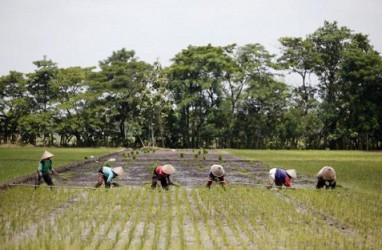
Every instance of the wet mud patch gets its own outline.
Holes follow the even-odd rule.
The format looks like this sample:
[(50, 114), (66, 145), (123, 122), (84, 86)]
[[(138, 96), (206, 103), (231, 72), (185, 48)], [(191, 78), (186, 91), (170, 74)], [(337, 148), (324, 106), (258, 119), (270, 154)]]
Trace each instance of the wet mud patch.
[[(53, 180), (56, 186), (66, 186), (93, 187), (97, 181), (98, 169), (102, 167), (105, 162), (109, 161), (111, 167), (123, 167), (124, 171), (124, 176), (116, 181), (122, 186), (144, 186), (150, 184), (153, 170), (157, 165), (172, 164), (176, 169), (176, 173), (171, 176), (172, 181), (182, 186), (191, 188), (204, 185), (207, 180), (210, 167), (214, 164), (219, 164), (224, 167), (226, 180), (228, 185), (232, 185), (240, 184), (254, 186), (264, 186), (268, 178), (268, 171), (261, 162), (245, 160), (218, 150), (210, 150), (206, 153), (201, 153), (197, 150), (185, 149), (176, 150), (172, 149), (160, 149), (145, 151), (134, 151), (130, 149), (126, 149), (119, 152), (102, 157), (97, 159), (89, 160), (61, 168), (58, 176), (52, 175)], [(315, 183), (312, 177), (299, 175), (299, 179), (293, 180), (294, 187), (314, 187)], [(33, 184), (35, 179), (31, 178), (22, 183)]]

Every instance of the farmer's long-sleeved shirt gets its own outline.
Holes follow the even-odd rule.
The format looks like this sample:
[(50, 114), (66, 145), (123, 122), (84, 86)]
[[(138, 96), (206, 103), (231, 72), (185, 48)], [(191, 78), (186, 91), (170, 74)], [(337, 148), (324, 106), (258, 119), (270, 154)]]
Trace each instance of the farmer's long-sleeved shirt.
[(41, 175), (45, 175), (49, 173), (49, 170), (52, 170), (53, 166), (52, 161), (50, 160), (41, 160), (39, 163), (38, 167), (38, 171), (40, 174)]
[(107, 179), (107, 182), (111, 182), (111, 180), (117, 176), (112, 170), (110, 167), (104, 166), (102, 168), (102, 172)]

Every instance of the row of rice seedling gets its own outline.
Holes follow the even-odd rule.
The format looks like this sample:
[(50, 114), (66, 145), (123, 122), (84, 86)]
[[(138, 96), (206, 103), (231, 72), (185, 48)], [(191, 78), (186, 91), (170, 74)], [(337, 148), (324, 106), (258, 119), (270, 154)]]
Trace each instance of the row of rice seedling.
[[(226, 191), (216, 185), (210, 190), (203, 188), (188, 189), (184, 188), (172, 188), (167, 192), (159, 189), (153, 190), (146, 188), (120, 188), (89, 190), (51, 189), (14, 188), (2, 193), (0, 205), (4, 212), (0, 216), (1, 233), (0, 243), (7, 249), (226, 249), (294, 249), (303, 247), (314, 249), (326, 248), (331, 249), (377, 249), (382, 246), (378, 236), (380, 225), (380, 214), (378, 204), (381, 200), (365, 204), (373, 204), (377, 207), (371, 210), (371, 217), (362, 209), (362, 205), (351, 206), (351, 202), (345, 198), (349, 195), (346, 189), (331, 192), (308, 190), (293, 190), (271, 191), (254, 187), (237, 186), (228, 186)], [(381, 198), (373, 196), (361, 197), (361, 193), (350, 197), (362, 202), (370, 198)], [(341, 226), (349, 227), (344, 230)]]
[(338, 227), (340, 231), (348, 232), (352, 233), (352, 237), (357, 240), (359, 248), (367, 248), (370, 244), (382, 248), (382, 240), (380, 240), (380, 230), (382, 226), (382, 211), (381, 209), (382, 193), (374, 193), (345, 189), (339, 189), (334, 192), (326, 192), (323, 190), (318, 191), (300, 190), (296, 190), (296, 192), (288, 192), (286, 195), (295, 201), (297, 201), (310, 209), (313, 213), (317, 214), (317, 219), (327, 220), (333, 227)]
[[(243, 246), (251, 246), (255, 245), (255, 248), (265, 249), (282, 248), (297, 248), (300, 246), (311, 246), (314, 248), (320, 248), (324, 246), (331, 248), (338, 246), (342, 246), (346, 248), (353, 249), (358, 247), (360, 238), (353, 238), (332, 227), (327, 223), (308, 210), (302, 212), (298, 206), (290, 200), (285, 198), (283, 192), (272, 192), (255, 188), (237, 187), (226, 192), (215, 192), (213, 196), (209, 196), (203, 193), (201, 196), (207, 206), (214, 205), (214, 218), (226, 223), (232, 232), (235, 225), (229, 224), (233, 217), (237, 221), (243, 220), (245, 222), (236, 223), (240, 226), (239, 231), (249, 233), (248, 238), (252, 240), (249, 243), (234, 237), (228, 237), (236, 242), (241, 241)], [(250, 233), (255, 234), (251, 237)], [(231, 247), (232, 242), (229, 243)]]
[(67, 190), (47, 189), (43, 188), (34, 190), (29, 187), (18, 187), (0, 191), (0, 245), (11, 243), (12, 239), (21, 234), (34, 234), (40, 225), (44, 224), (44, 221), (48, 220), (52, 214), (56, 213), (67, 201), (73, 199), (77, 194), (77, 192), (73, 190)]

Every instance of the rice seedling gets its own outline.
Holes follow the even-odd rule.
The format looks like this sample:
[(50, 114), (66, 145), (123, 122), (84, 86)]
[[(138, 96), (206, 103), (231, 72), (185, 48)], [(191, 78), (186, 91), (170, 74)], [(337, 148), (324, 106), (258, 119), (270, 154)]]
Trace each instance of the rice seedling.
[[(271, 166), (294, 167), (307, 178), (315, 178), (316, 173), (323, 164), (332, 166), (337, 170), (339, 187), (334, 190), (318, 190), (307, 188), (268, 190), (254, 186), (234, 185), (228, 186), (226, 192), (219, 187), (210, 189), (202, 188), (170, 188), (169, 192), (158, 189), (152, 190), (145, 187), (133, 187), (113, 189), (82, 190), (61, 188), (51, 190), (43, 187), (36, 190), (30, 187), (16, 187), (0, 191), (0, 245), (5, 249), (210, 249), (381, 249), (380, 230), (382, 226), (381, 205), (382, 196), (379, 183), (381, 176), (382, 157), (375, 153), (352, 152), (348, 158), (349, 153), (341, 152), (323, 152), (322, 157), (314, 152), (274, 152), (252, 151), (249, 155), (253, 160), (260, 159)], [(236, 166), (232, 166), (228, 171), (234, 171)]]

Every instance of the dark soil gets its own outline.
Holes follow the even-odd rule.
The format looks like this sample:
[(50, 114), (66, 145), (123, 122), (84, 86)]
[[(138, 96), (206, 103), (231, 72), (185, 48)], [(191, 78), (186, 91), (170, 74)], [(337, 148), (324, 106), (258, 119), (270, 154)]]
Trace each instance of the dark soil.
[[(116, 153), (95, 159), (74, 164), (58, 169), (59, 176), (51, 175), (56, 186), (69, 186), (92, 187), (97, 183), (97, 172), (109, 159), (110, 167), (123, 167), (124, 173), (122, 178), (117, 179), (118, 184), (122, 186), (142, 186), (150, 184), (153, 170), (157, 165), (171, 164), (175, 167), (176, 171), (171, 177), (173, 182), (185, 187), (194, 187), (204, 185), (208, 179), (209, 168), (214, 164), (219, 164), (224, 167), (226, 180), (228, 185), (236, 184), (240, 184), (265, 187), (263, 186), (268, 178), (268, 171), (261, 162), (244, 160), (218, 150), (209, 150), (203, 154), (200, 150), (182, 149), (178, 150), (170, 149), (153, 149), (142, 151), (134, 151), (130, 149), (126, 149)], [(313, 187), (315, 180), (310, 177), (299, 176), (298, 180), (293, 180), (294, 186), (306, 186)], [(34, 184), (33, 178), (29, 178), (21, 182), (24, 184)]]

